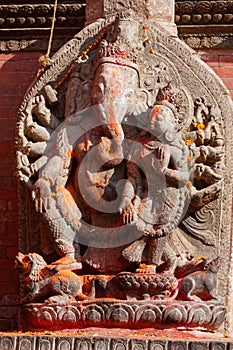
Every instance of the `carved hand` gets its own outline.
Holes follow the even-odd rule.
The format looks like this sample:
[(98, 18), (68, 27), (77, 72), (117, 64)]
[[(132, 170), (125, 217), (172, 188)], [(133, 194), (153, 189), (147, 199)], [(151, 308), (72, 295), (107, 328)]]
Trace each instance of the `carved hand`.
[(158, 160), (162, 162), (164, 160), (165, 156), (165, 151), (166, 151), (164, 146), (161, 144), (159, 145), (157, 145), (159, 146), (155, 149), (154, 154)]
[(41, 178), (39, 179), (38, 179), (33, 187), (32, 193), (32, 197), (35, 202), (35, 205), (36, 211), (42, 213), (51, 208), (51, 199), (52, 201), (51, 192), (51, 188), (50, 183), (48, 180)]
[(47, 108), (45, 103), (45, 99), (43, 95), (39, 95), (41, 96), (36, 96), (33, 100), (33, 104), (32, 111), (37, 117), (39, 121), (45, 128), (54, 129), (60, 124), (59, 120), (51, 113), (50, 109)]
[(122, 213), (123, 215), (123, 222), (124, 224), (128, 224), (133, 222), (137, 220), (138, 214), (138, 209), (141, 202), (141, 199), (137, 196), (136, 195), (132, 201), (131, 201), (130, 197), (124, 197), (122, 200), (119, 211), (121, 215)]
[(197, 209), (198, 209), (211, 202), (219, 197), (221, 193), (222, 189), (222, 181), (217, 182), (219, 183), (213, 184), (200, 190), (197, 190), (193, 191), (191, 199), (191, 205)]
[(166, 167), (168, 166), (170, 158), (170, 154), (167, 149), (163, 144), (159, 143), (158, 144), (156, 148), (155, 148), (153, 152), (153, 156), (156, 157), (156, 158), (158, 162), (156, 167), (155, 168), (158, 172), (159, 173), (163, 172)]
[(138, 211), (137, 210), (134, 206), (132, 202), (130, 202), (123, 210), (123, 223), (125, 224), (129, 224), (133, 222), (137, 219), (137, 215)]
[(48, 114), (50, 114), (50, 110), (46, 107), (45, 103), (45, 99), (44, 99), (43, 95), (39, 95), (41, 96), (37, 96), (34, 98), (32, 103), (33, 105), (32, 111), (38, 116), (39, 115), (44, 116)]

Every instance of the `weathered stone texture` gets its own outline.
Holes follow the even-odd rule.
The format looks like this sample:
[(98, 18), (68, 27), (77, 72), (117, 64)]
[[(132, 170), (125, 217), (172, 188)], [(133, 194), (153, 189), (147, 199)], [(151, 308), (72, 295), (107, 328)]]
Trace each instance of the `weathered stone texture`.
[[(232, 47), (233, 43), (232, 32), (232, 1), (215, 1), (213, 0), (208, 2), (204, 1), (175, 1), (175, 23), (177, 24), (180, 37), (188, 43), (192, 48)], [(35, 51), (41, 48), (45, 51), (50, 29), (54, 2), (47, 0), (45, 4), (41, 5), (40, 1), (31, 1), (26, 4), (19, 1), (15, 1), (10, 4), (3, 0), (0, 4), (0, 29), (1, 33), (0, 50), (5, 51), (33, 50)], [(59, 1), (53, 46), (55, 51), (60, 47), (77, 32), (83, 28), (85, 21), (85, 12), (86, 0), (74, 1), (73, 0), (68, 3)], [(151, 16), (152, 19), (170, 21), (174, 19), (174, 10), (171, 9), (172, 1), (168, 1), (169, 11), (163, 10), (167, 3), (161, 0), (160, 3), (156, 2), (156, 11), (155, 12), (153, 3), (147, 2), (149, 10), (139, 10), (145, 13), (146, 17)], [(90, 20), (101, 16), (101, 12), (107, 17), (112, 10), (112, 5), (102, 5), (109, 2), (101, 0), (96, 7), (96, 11), (92, 13), (89, 11)], [(123, 5), (118, 5), (119, 9), (125, 6)], [(157, 11), (158, 4), (161, 11)]]
[(67, 336), (60, 336), (56, 335), (52, 336), (37, 336), (33, 335), (3, 336), (0, 335), (0, 350), (53, 350), (57, 349), (62, 350), (231, 350), (233, 345), (231, 342), (200, 341), (184, 340), (169, 340), (152, 339), (132, 336), (131, 339), (126, 339), (114, 337), (86, 336), (81, 337)]
[[(13, 175), (15, 170), (14, 160), (14, 140), (15, 118), (18, 104), (36, 72), (38, 66), (37, 59), (39, 54), (18, 53), (20, 54), (11, 53), (13, 54), (1, 55), (1, 81), (0, 90), (3, 101), (0, 108), (1, 148), (1, 156), (2, 162), (0, 171), (2, 178), (0, 194), (2, 203), (2, 210), (0, 240), (2, 245), (0, 270), (2, 268), (2, 276), (0, 282), (0, 292), (14, 295), (18, 293), (17, 276), (13, 271), (14, 267), (14, 255), (17, 248), (17, 215), (15, 203), (17, 197)], [(203, 59), (216, 70), (220, 77), (223, 76), (225, 83), (232, 92), (233, 80), (232, 76), (231, 63), (232, 53), (217, 49), (214, 52), (207, 50)], [(3, 51), (34, 50), (46, 51), (47, 43), (43, 38), (39, 41), (29, 39), (20, 41), (15, 36), (15, 34), (10, 34), (13, 40), (4, 40), (1, 47)], [(203, 46), (204, 39), (206, 43), (205, 47), (219, 45), (220, 40), (223, 44), (227, 37), (230, 41), (230, 35), (222, 37), (216, 34), (216, 38), (203, 39), (203, 36), (197, 36), (192, 39), (193, 35), (187, 35), (186, 40), (197, 40), (197, 44), (190, 41), (191, 46), (196, 47)], [(37, 22), (33, 20), (27, 21), (21, 20), (19, 21), (9, 21), (10, 28), (14, 29), (16, 24), (20, 23), (20, 28), (27, 28), (35, 27)], [(4, 318), (0, 320), (0, 330), (16, 328), (16, 320), (12, 320)], [(55, 35), (55, 49), (60, 48), (62, 39), (56, 39)], [(88, 340), (84, 342), (83, 348), (92, 348), (92, 344)], [(21, 348), (28, 346), (30, 340), (26, 339), (21, 345)], [(192, 349), (197, 349), (197, 343), (188, 343)], [(66, 16), (65, 27), (69, 25), (70, 17)], [(208, 350), (211, 345), (205, 343), (199, 346), (206, 346)], [(38, 7), (39, 1), (30, 1)], [(148, 343), (149, 348), (154, 349), (154, 344)], [(48, 1), (51, 10), (53, 1)], [(13, 1), (16, 3), (23, 5), (22, 1)], [(128, 349), (128, 345), (122, 345), (123, 349)], [(224, 67), (228, 68), (227, 75), (225, 74)], [(14, 18), (14, 10), (9, 18)], [(7, 301), (8, 305), (12, 305), (12, 301)], [(2, 26), (6, 26), (6, 22), (2, 22)], [(10, 273), (6, 273), (6, 269), (10, 269)], [(68, 11), (68, 6), (66, 6), (64, 11)], [(195, 6), (199, 2), (193, 2)], [(185, 6), (185, 1), (181, 3)], [(233, 346), (228, 345), (229, 349)], [(40, 26), (44, 25), (40, 22)], [(217, 69), (220, 67), (224, 69)]]
[[(218, 320), (218, 308), (211, 314), (205, 302), (219, 297), (213, 293), (217, 281), (217, 292), (230, 308), (228, 300), (231, 287), (226, 278), (225, 266), (231, 264), (231, 254), (230, 237), (222, 234), (230, 229), (230, 216), (225, 214), (231, 200), (231, 192), (222, 187), (222, 177), (228, 186), (230, 179), (231, 156), (224, 157), (231, 147), (230, 130), (225, 125), (232, 115), (230, 97), (220, 81), (178, 38), (172, 37), (163, 27), (143, 15), (137, 19), (137, 14), (122, 10), (116, 20), (98, 21), (88, 26), (54, 56), (50, 66), (32, 87), (20, 108), (18, 128), (18, 166), (20, 213), (20, 243), (27, 254), (20, 254), (16, 259), (28, 278), (34, 276), (27, 264), (37, 267), (37, 275), (29, 294), (26, 277), (23, 295), (25, 304), (45, 301), (49, 304), (67, 303), (87, 299), (93, 291), (82, 293), (80, 286), (85, 288), (85, 266), (79, 276), (69, 270), (82, 270), (82, 262), (106, 276), (97, 278), (96, 298), (116, 298), (121, 301), (134, 298), (138, 300), (170, 298), (176, 285), (176, 279), (168, 282), (162, 272), (179, 279), (177, 299), (191, 304), (200, 299), (208, 320), (203, 325), (208, 329), (223, 322), (224, 316)], [(122, 144), (125, 139), (124, 118), (132, 115), (136, 116), (144, 129), (149, 128), (146, 135), (137, 129), (131, 131), (135, 140), (148, 147), (147, 155), (164, 146), (168, 152), (162, 168), (169, 186), (169, 191), (153, 182), (157, 169), (153, 162), (146, 164), (142, 171), (147, 170), (148, 194), (144, 187), (145, 179), (133, 162), (124, 162)], [(166, 304), (164, 314), (165, 321), (174, 325), (197, 325), (203, 317), (193, 311), (187, 317), (185, 307), (176, 305), (174, 314)], [(121, 303), (106, 314), (107, 326), (129, 324), (134, 319), (124, 309)], [(76, 318), (99, 325), (106, 320), (100, 304), (95, 311), (87, 309), (76, 313), (86, 315)], [(119, 244), (116, 232), (130, 230), (131, 235), (134, 229), (148, 234), (147, 238), (143, 237)], [(85, 243), (85, 224), (98, 226), (108, 225), (101, 236), (96, 228), (90, 245)], [(127, 174), (128, 182), (122, 190), (119, 203), (112, 200), (117, 181), (121, 180), (122, 171)], [(51, 83), (57, 91), (57, 102), (61, 101), (59, 107), (53, 104), (53, 114), (44, 89)], [(58, 289), (53, 283), (62, 276), (67, 285), (75, 282), (78, 287), (69, 294)], [(83, 155), (95, 144), (98, 153), (86, 167), (82, 168)], [(82, 119), (75, 118), (76, 113), (83, 114), (83, 109), (97, 105), (97, 113)], [(132, 159), (141, 160), (141, 152), (126, 148)], [(98, 118), (104, 112), (105, 125), (96, 131), (93, 122), (102, 125)], [(151, 313), (145, 309), (141, 317), (147, 327)], [(44, 153), (50, 141), (59, 146), (50, 153)], [(52, 271), (53, 279), (44, 281), (44, 268)], [(99, 160), (106, 164), (105, 179), (100, 171)], [(39, 254), (54, 257), (51, 264), (47, 264)], [(179, 275), (179, 269), (188, 268), (188, 277)], [(153, 203), (156, 197), (156, 205), (164, 209), (162, 218)], [(103, 198), (108, 202), (109, 211), (102, 210)], [(103, 92), (100, 78), (104, 80), (108, 95)], [(188, 186), (189, 170), (192, 174), (193, 186)], [(173, 169), (170, 159), (175, 151), (174, 159), (177, 164)], [(132, 272), (128, 275), (115, 275), (127, 269)], [(47, 240), (39, 239), (48, 236), (53, 245), (47, 247)], [(218, 205), (220, 192), (224, 199), (222, 207)], [(135, 263), (144, 263), (132, 274)], [(110, 134), (109, 142), (115, 141), (115, 147), (109, 147), (107, 141)], [(160, 139), (160, 135), (167, 135), (169, 125), (169, 139)], [(223, 261), (221, 265), (216, 257), (219, 252)], [(78, 176), (79, 169), (84, 170), (81, 180)], [(207, 253), (207, 258), (193, 258)], [(195, 268), (196, 273), (191, 274), (190, 265)], [(159, 200), (165, 196), (165, 207)], [(191, 200), (186, 208), (186, 195)], [(44, 318), (37, 320), (45, 327)], [(85, 90), (79, 89), (77, 84), (85, 86)], [(166, 125), (160, 125), (159, 120), (166, 121)], [(123, 94), (131, 88), (131, 95)], [(116, 276), (113, 283), (109, 274)], [(224, 211), (225, 221), (220, 220)], [(69, 73), (73, 70), (73, 74), (69, 81)], [(58, 264), (58, 272), (52, 268)], [(82, 251), (81, 243), (87, 248)], [(162, 283), (155, 284), (162, 277)], [(89, 177), (89, 169), (94, 176)], [(109, 207), (115, 204), (114, 211)], [(50, 140), (50, 131), (54, 130)], [(111, 189), (109, 180), (112, 176)], [(118, 285), (123, 287), (120, 292)]]
[(139, 0), (136, 2), (128, 0), (119, 1), (103, 0), (97, 0), (94, 4), (92, 0), (87, 0), (86, 5), (87, 3), (86, 17), (88, 22), (96, 20), (99, 18), (105, 18), (112, 15), (115, 12), (121, 11), (125, 9), (130, 9), (134, 11), (144, 17), (151, 20), (157, 21), (174, 22), (174, 0)]

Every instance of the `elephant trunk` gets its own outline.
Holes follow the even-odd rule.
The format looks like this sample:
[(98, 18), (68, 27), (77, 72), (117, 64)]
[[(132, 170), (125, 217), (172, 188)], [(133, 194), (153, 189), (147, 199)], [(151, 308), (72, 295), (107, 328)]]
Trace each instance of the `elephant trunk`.
[(123, 152), (122, 143), (124, 139), (124, 132), (122, 128), (120, 121), (119, 123), (115, 112), (110, 108), (104, 109), (103, 105), (98, 105), (98, 111), (99, 111), (102, 123), (102, 127), (103, 135), (100, 139), (99, 150), (98, 155), (104, 168), (109, 168), (114, 167), (120, 164), (124, 158)]

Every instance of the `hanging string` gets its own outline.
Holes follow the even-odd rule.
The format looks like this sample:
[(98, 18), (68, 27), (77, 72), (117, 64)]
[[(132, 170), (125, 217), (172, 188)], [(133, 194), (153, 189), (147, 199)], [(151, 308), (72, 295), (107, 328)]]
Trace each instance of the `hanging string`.
[[(53, 88), (55, 90), (59, 89), (69, 77), (74, 69), (77, 63), (83, 63), (87, 61), (89, 59), (88, 54), (93, 48), (97, 47), (104, 37), (106, 35), (107, 29), (110, 26), (117, 20), (115, 19), (114, 18), (111, 22), (104, 27), (102, 29), (95, 39), (86, 49), (82, 51), (75, 62), (70, 67), (63, 77), (57, 82)], [(45, 55), (41, 55), (38, 61), (42, 64), (41, 65), (40, 69), (38, 70), (37, 77), (41, 76), (45, 70), (45, 68), (49, 66), (50, 61), (49, 57), (52, 43), (54, 27), (56, 19), (57, 1), (58, 0), (55, 0), (53, 19), (51, 29), (50, 35), (47, 52)]]
[(104, 27), (102, 29), (93, 42), (85, 49), (80, 53), (76, 60), (70, 67), (62, 78), (55, 84), (53, 88), (56, 90), (60, 88), (69, 77), (73, 71), (77, 63), (79, 64), (82, 63), (86, 62), (89, 58), (88, 53), (93, 49), (97, 47), (105, 36), (107, 31), (107, 28), (113, 24), (116, 20), (115, 18), (110, 24), (108, 24)]
[(43, 73), (45, 69), (49, 64), (50, 58), (49, 58), (51, 50), (53, 38), (55, 24), (56, 18), (56, 14), (57, 10), (58, 0), (55, 0), (52, 21), (51, 27), (49, 40), (48, 44), (47, 53), (39, 57), (39, 62), (41, 65), (41, 66), (38, 71), (37, 76), (38, 77)]

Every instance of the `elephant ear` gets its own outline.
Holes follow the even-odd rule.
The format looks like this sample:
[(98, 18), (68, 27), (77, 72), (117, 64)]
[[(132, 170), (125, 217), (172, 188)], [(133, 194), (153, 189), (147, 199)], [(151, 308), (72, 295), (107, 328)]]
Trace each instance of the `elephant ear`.
[(152, 94), (148, 91), (144, 89), (139, 89), (131, 96), (130, 100), (129, 107), (128, 111), (129, 115), (135, 115), (135, 116), (139, 115), (148, 111), (149, 107), (153, 105), (153, 99)]
[(68, 86), (66, 96), (66, 98), (65, 119), (74, 114), (86, 108), (90, 105), (90, 88), (91, 82), (87, 80), (83, 81), (80, 79), (76, 77), (71, 80)]

